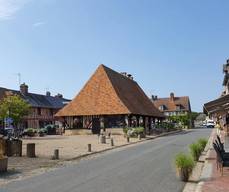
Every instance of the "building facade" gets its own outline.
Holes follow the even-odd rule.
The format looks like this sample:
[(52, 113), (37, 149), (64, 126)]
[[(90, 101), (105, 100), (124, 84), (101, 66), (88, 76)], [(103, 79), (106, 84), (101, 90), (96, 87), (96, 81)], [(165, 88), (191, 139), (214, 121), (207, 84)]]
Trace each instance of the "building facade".
[(61, 119), (69, 128), (80, 129), (91, 129), (93, 134), (100, 132), (100, 128), (129, 127), (143, 125), (146, 129), (150, 130), (152, 121), (164, 119), (164, 115), (155, 107), (131, 75), (124, 73), (119, 73), (103, 65), (100, 65), (76, 97), (67, 105), (56, 114), (57, 117)]
[(158, 98), (158, 97), (153, 95), (151, 99), (153, 103), (156, 107), (157, 108), (162, 112), (163, 112), (165, 116), (169, 116), (184, 115), (190, 113), (191, 113), (191, 109), (190, 100), (188, 96), (178, 97), (173, 94), (175, 93), (170, 93), (170, 97), (166, 98)]
[(222, 128), (226, 131), (227, 135), (229, 135), (229, 59), (225, 62), (227, 63), (223, 65), (223, 70), (224, 76), (222, 86), (223, 84), (223, 91), (220, 96), (220, 97), (216, 99), (204, 104), (203, 109), (205, 114), (206, 114), (215, 120), (219, 122)]
[(23, 120), (21, 127), (24, 128), (42, 128), (46, 125), (49, 124), (53, 124), (55, 123), (55, 119), (54, 114), (55, 114), (68, 103), (70, 102), (70, 100), (63, 98), (62, 94), (58, 94), (55, 96), (51, 96), (51, 92), (47, 92), (46, 95), (37, 94), (33, 93), (29, 93), (28, 87), (29, 86), (24, 83), (20, 86), (20, 91), (4, 88), (0, 88), (0, 100), (10, 95), (17, 95), (19, 96), (31, 106), (30, 112), (28, 116), (24, 117)]

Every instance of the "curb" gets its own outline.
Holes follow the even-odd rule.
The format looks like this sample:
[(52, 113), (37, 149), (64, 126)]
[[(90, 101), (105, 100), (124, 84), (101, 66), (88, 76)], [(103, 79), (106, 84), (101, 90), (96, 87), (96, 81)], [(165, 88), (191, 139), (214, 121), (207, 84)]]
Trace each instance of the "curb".
[(161, 134), (151, 138), (145, 138), (141, 140), (130, 143), (127, 143), (122, 145), (116, 146), (102, 150), (98, 151), (96, 151), (89, 153), (77, 156), (78, 157), (74, 157), (69, 159), (62, 160), (65, 161), (72, 161), (81, 159), (86, 157), (93, 156), (93, 155), (102, 153), (116, 149), (121, 148), (127, 146), (133, 145), (138, 143), (147, 142), (145, 141), (153, 140), (157, 138), (178, 133), (183, 132), (183, 130), (177, 130), (179, 131), (174, 131), (166, 133)]
[[(211, 134), (208, 140), (208, 142), (204, 150), (204, 154), (200, 156), (200, 157), (198, 161), (199, 162), (203, 163), (202, 167), (200, 171), (199, 181), (193, 184), (195, 185), (194, 189), (192, 189), (192, 192), (201, 192), (202, 191), (202, 187), (204, 184), (204, 180), (205, 182), (206, 178), (210, 178), (211, 174), (211, 170), (207, 161), (208, 161), (210, 156), (210, 152), (212, 148), (213, 136), (214, 138), (215, 133), (215, 129), (213, 129)], [(190, 183), (192, 182), (187, 182), (184, 187), (183, 192), (191, 192), (189, 189)], [(200, 160), (201, 159), (205, 159), (204, 161)]]

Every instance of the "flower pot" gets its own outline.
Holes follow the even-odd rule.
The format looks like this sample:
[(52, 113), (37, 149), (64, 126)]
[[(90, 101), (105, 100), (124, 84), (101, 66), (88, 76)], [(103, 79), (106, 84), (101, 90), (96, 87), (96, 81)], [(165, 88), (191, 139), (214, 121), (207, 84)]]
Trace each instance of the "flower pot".
[(189, 178), (190, 173), (190, 169), (184, 168), (179, 168), (181, 169), (177, 169), (177, 174), (181, 181), (187, 182)]
[(7, 171), (8, 163), (8, 158), (6, 157), (4, 157), (0, 159), (0, 174), (2, 172), (6, 172)]

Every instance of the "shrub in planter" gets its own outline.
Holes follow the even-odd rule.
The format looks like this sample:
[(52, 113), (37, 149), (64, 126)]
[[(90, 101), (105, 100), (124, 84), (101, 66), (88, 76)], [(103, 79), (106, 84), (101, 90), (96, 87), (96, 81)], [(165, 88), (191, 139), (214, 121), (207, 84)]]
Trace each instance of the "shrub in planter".
[(175, 162), (177, 173), (177, 174), (180, 178), (183, 181), (187, 182), (194, 166), (195, 164), (191, 156), (187, 155), (183, 153), (178, 153), (180, 154), (177, 154), (175, 158)]
[(142, 127), (137, 127), (135, 128), (128, 128), (127, 133), (128, 136), (131, 137), (138, 137), (138, 135), (141, 135), (142, 139), (145, 135), (144, 132), (144, 128)]
[(201, 151), (205, 151), (204, 150), (207, 144), (208, 140), (204, 138), (200, 138), (198, 141), (198, 142), (201, 147)]
[(123, 128), (123, 132), (125, 136), (126, 134), (127, 136), (128, 128)]
[(198, 143), (193, 143), (189, 146), (190, 150), (190, 151), (194, 161), (198, 161), (198, 160), (200, 156), (202, 151), (200, 150), (202, 149), (200, 144)]
[(23, 133), (23, 135), (28, 135), (26, 136), (34, 137), (36, 133), (36, 130), (32, 128), (27, 128), (29, 129), (25, 129)]

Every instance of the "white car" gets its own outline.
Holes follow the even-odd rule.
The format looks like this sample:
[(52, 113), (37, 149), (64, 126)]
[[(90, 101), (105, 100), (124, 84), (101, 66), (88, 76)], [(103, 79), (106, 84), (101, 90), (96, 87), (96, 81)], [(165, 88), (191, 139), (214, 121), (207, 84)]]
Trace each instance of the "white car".
[(209, 128), (214, 128), (215, 126), (215, 124), (213, 120), (208, 120), (206, 124), (206, 127)]

